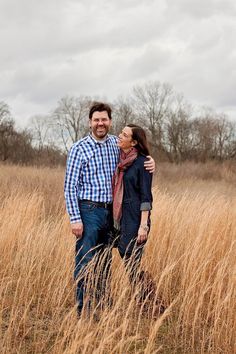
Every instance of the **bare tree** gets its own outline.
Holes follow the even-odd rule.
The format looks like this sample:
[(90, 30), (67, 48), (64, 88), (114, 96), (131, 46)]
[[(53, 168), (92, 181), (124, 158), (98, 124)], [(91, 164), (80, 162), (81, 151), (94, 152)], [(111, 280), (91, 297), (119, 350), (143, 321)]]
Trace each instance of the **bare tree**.
[(79, 98), (66, 96), (61, 99), (58, 103), (58, 106), (55, 110), (51, 117), (51, 127), (59, 145), (64, 148), (66, 152), (68, 152), (72, 144), (78, 140), (85, 135), (88, 130), (88, 108), (92, 100), (89, 97), (81, 96)]
[(11, 138), (11, 143), (9, 147), (10, 154), (9, 156), (9, 160), (10, 160), (14, 163), (28, 164), (32, 164), (34, 160), (35, 154), (34, 148), (32, 146), (32, 136), (30, 131), (26, 129), (25, 129), (21, 131), (14, 131)]
[(134, 87), (133, 92), (133, 102), (135, 113), (139, 118), (139, 120), (144, 126), (146, 125), (151, 134), (151, 142), (154, 148), (155, 147), (159, 153), (164, 150), (163, 142), (164, 132), (164, 123), (170, 109), (170, 107), (173, 101), (173, 90), (171, 86), (166, 83), (162, 84), (157, 81), (147, 83), (142, 86), (138, 86)]
[(184, 100), (183, 96), (176, 95), (176, 101), (172, 108), (169, 110), (166, 125), (166, 140), (167, 148), (169, 151), (169, 156), (173, 161), (177, 162), (181, 162), (189, 157), (189, 151), (191, 150), (192, 146), (191, 121), (190, 123), (191, 111), (191, 106), (186, 102)]
[(205, 163), (208, 159), (212, 159), (216, 158), (215, 142), (216, 140), (216, 123), (213, 118), (209, 116), (195, 118), (192, 123), (194, 154), (195, 160), (198, 160)]
[(233, 140), (234, 134), (234, 126), (232, 122), (230, 122), (225, 114), (220, 114), (216, 116), (216, 149), (219, 160), (222, 160), (229, 157), (229, 152), (231, 145), (231, 141)]
[(9, 107), (6, 103), (2, 102), (0, 102), (0, 157), (2, 161), (4, 161), (8, 159), (10, 152), (10, 148), (12, 140), (12, 136), (14, 135), (14, 121), (11, 116)]
[(227, 157), (231, 159), (236, 158), (236, 122), (234, 121), (230, 121), (231, 127), (232, 128), (231, 133), (231, 138), (229, 144), (228, 142), (227, 151)]
[(10, 110), (9, 106), (5, 103), (6, 102), (0, 101), (0, 122), (1, 124), (6, 121), (9, 121), (11, 118)]
[(113, 103), (112, 128), (114, 134), (118, 135), (123, 128), (129, 123), (131, 123), (135, 121), (135, 114), (134, 114), (131, 101), (129, 97), (125, 98), (123, 96), (119, 96), (117, 100)]
[(229, 121), (229, 120), (225, 114), (219, 114), (213, 111), (213, 109), (204, 107), (200, 117), (195, 118), (193, 122), (194, 143), (195, 147), (195, 157), (199, 160), (204, 162), (208, 159), (216, 159), (221, 161), (228, 158), (232, 156), (233, 146), (233, 142), (235, 138), (235, 132), (233, 123)]
[(31, 117), (29, 125), (32, 136), (33, 137), (34, 145), (36, 145), (39, 151), (43, 149), (46, 145), (50, 145), (53, 143), (51, 142), (52, 138), (50, 136), (50, 127), (51, 125), (49, 116), (38, 115), (34, 115), (36, 116)]

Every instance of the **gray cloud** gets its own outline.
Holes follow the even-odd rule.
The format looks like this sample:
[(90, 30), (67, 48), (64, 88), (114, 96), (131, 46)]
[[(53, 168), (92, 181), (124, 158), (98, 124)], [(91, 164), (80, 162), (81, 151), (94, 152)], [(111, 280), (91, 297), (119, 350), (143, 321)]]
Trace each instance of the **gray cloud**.
[(183, 93), (187, 99), (200, 105), (207, 104), (236, 117), (236, 99), (234, 94), (236, 87), (236, 77), (235, 68), (236, 56), (235, 49), (236, 45), (235, 2), (231, 0), (197, 0), (179, 0), (175, 2), (168, 0), (155, 1), (121, 0), (92, 0), (88, 2), (84, 0), (43, 0), (39, 2), (35, 0), (2, 0), (0, 4), (0, 41), (1, 45), (0, 68), (1, 81), (0, 90), (0, 97), (10, 105), (13, 113), (18, 121), (23, 120), (32, 115), (46, 113), (54, 108), (57, 101), (65, 94), (78, 95), (82, 94), (106, 96), (110, 100), (118, 95), (128, 93), (134, 84), (152, 80), (158, 80), (171, 83), (175, 89)]
[(223, 1), (221, 0), (210, 0), (206, 1), (198, 0), (179, 0), (175, 2), (171, 1), (172, 0), (167, 0), (168, 10), (170, 9), (170, 11), (181, 16), (189, 16), (196, 19), (200, 19), (207, 18), (211, 17), (215, 15), (219, 15), (221, 17), (225, 15), (228, 16), (232, 16), (236, 14), (236, 7), (234, 1), (228, 0)]

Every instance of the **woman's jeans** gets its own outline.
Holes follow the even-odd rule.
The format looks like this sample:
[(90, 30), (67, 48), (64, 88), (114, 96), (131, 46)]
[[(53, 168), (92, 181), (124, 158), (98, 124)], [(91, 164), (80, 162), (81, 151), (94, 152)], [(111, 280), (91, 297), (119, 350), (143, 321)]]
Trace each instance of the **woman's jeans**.
[[(104, 299), (105, 294), (109, 294), (110, 288), (110, 269), (112, 257), (111, 250), (109, 247), (109, 239), (111, 230), (113, 225), (112, 210), (112, 206), (105, 208), (99, 206), (92, 202), (86, 201), (80, 201), (79, 205), (83, 226), (83, 233), (82, 238), (76, 241), (76, 247), (75, 264), (74, 277), (77, 282), (76, 297), (77, 301), (78, 311), (80, 313), (84, 305), (85, 293), (87, 297), (87, 305), (89, 311), (94, 300), (96, 305)], [(87, 267), (92, 260), (95, 262), (92, 265), (92, 272), (86, 272)]]

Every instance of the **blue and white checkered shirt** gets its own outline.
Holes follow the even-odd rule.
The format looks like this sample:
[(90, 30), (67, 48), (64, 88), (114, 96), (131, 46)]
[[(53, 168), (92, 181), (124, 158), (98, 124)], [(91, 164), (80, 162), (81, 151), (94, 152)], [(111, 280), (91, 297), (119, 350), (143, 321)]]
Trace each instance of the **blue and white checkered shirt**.
[(71, 149), (67, 161), (67, 165), (64, 188), (67, 211), (70, 217), (70, 223), (81, 222), (81, 218), (78, 201), (84, 199), (99, 202), (112, 202), (112, 178), (119, 159), (119, 148), (117, 145), (117, 137), (112, 135), (108, 135), (105, 141), (99, 142), (92, 137), (92, 135), (89, 135), (74, 144)]

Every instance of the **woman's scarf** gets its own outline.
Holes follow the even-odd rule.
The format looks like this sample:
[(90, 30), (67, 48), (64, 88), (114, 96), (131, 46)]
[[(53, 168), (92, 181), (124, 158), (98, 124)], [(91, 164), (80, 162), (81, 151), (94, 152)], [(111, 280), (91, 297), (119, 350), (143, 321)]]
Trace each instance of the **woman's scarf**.
[(121, 216), (122, 216), (122, 205), (124, 189), (123, 182), (124, 171), (126, 170), (128, 166), (130, 166), (137, 157), (138, 156), (138, 152), (136, 148), (132, 148), (128, 153), (126, 153), (122, 150), (121, 149), (120, 157), (120, 161), (118, 165), (114, 174), (112, 182), (113, 192), (113, 209), (114, 227), (119, 228)]

